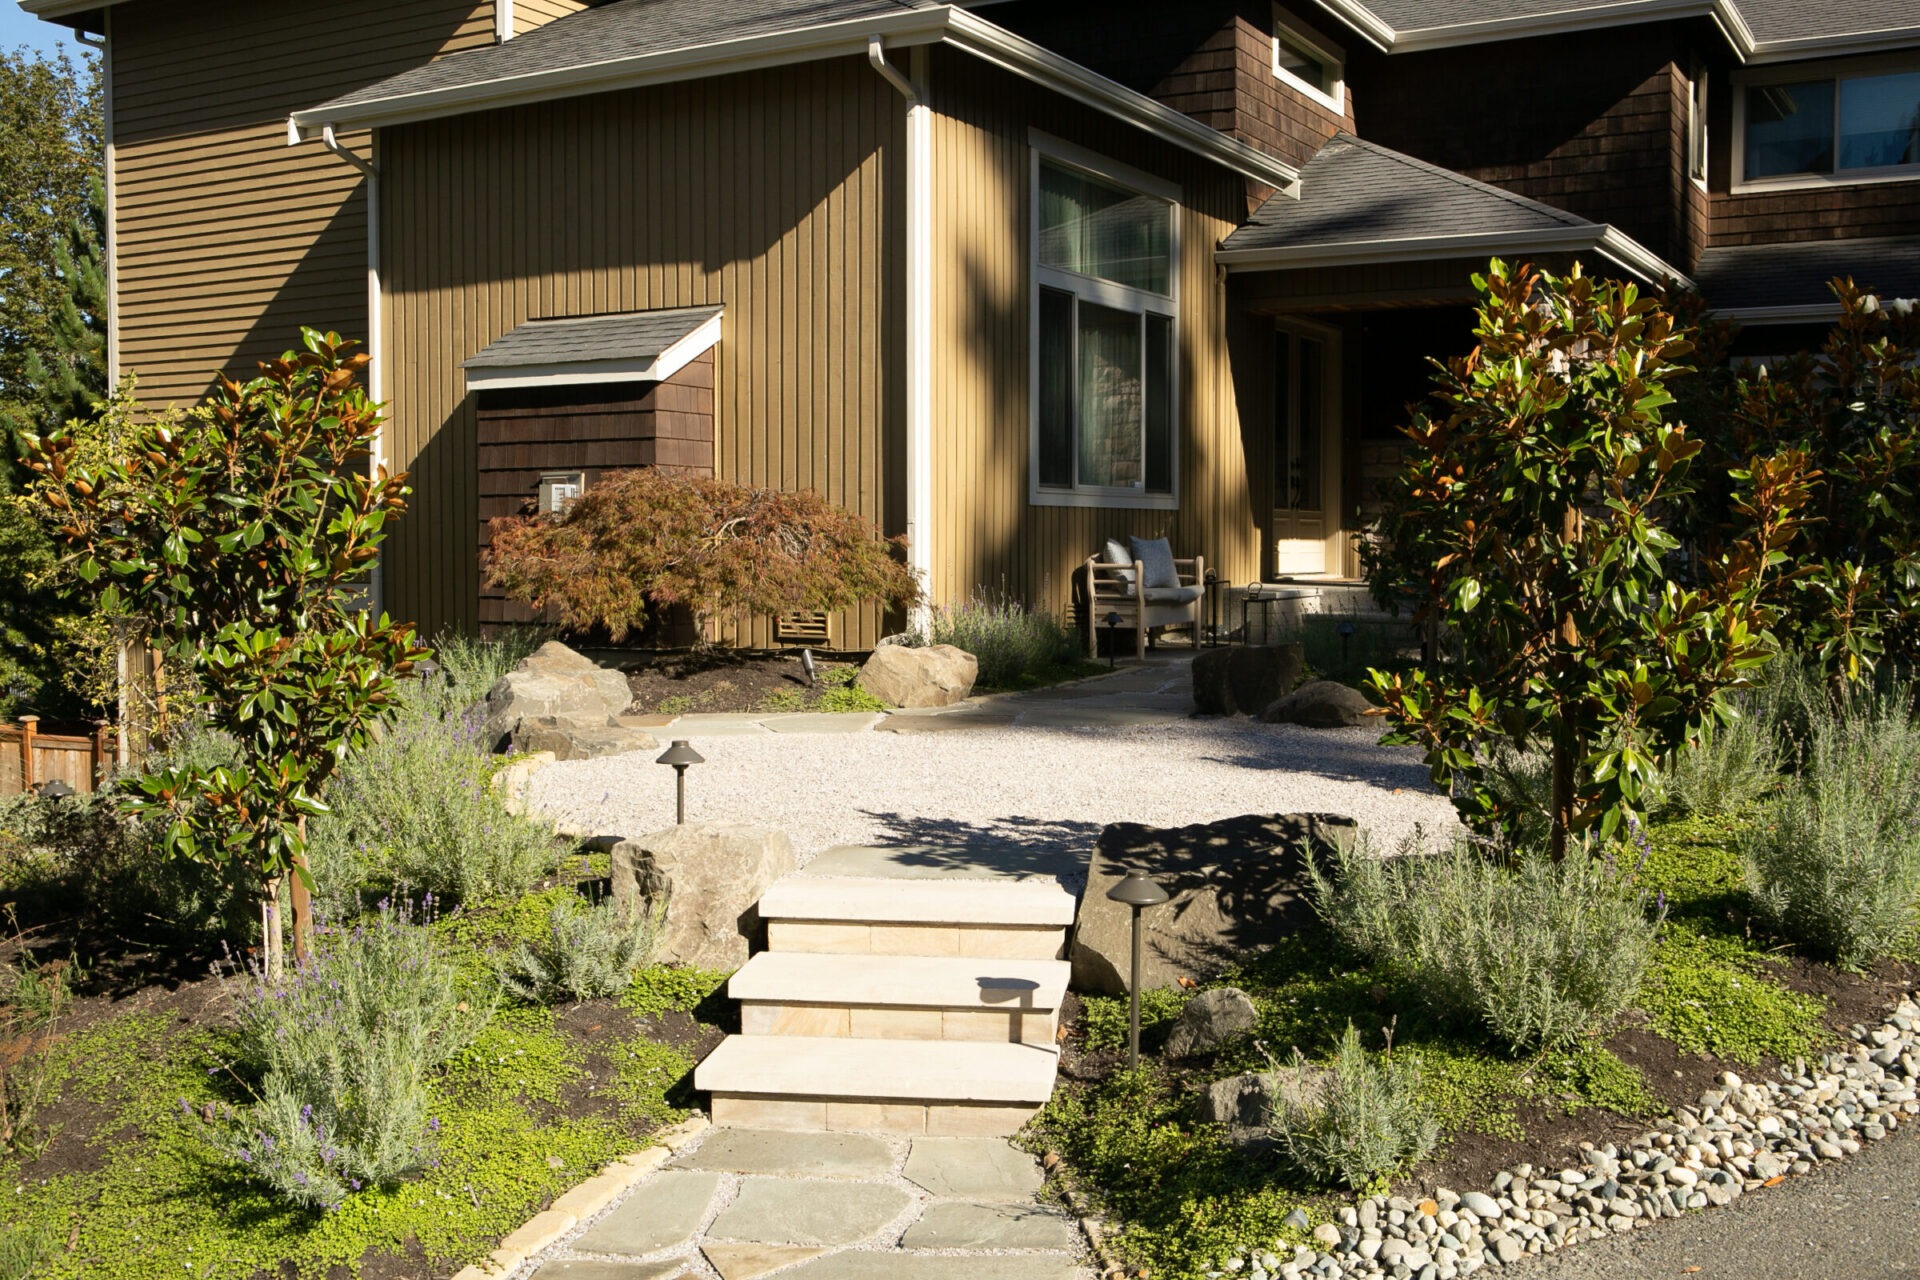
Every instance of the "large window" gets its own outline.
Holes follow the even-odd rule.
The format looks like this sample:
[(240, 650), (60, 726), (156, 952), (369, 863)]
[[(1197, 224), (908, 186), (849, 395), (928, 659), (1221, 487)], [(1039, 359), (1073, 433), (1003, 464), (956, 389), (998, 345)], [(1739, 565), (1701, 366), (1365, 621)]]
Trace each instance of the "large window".
[(1920, 70), (1898, 70), (1869, 74), (1813, 77), (1745, 86), (1742, 91), (1744, 137), (1742, 153), (1744, 181), (1805, 177), (1843, 177), (1904, 170), (1920, 173)]
[(1176, 493), (1175, 281), (1177, 193), (1142, 175), (1128, 175), (1089, 156), (1066, 157), (1063, 143), (1036, 147), (1034, 406), (1034, 502), (1045, 504), (1172, 506)]

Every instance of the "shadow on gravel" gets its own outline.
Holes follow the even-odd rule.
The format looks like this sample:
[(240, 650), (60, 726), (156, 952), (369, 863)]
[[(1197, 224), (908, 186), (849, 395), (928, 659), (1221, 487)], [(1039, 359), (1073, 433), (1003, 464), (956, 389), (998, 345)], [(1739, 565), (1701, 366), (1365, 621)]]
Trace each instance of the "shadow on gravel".
[(1390, 790), (1405, 790), (1438, 795), (1425, 765), (1408, 748), (1383, 746), (1303, 728), (1276, 734), (1269, 749), (1262, 752), (1224, 752), (1201, 756), (1203, 760), (1251, 770), (1308, 774), (1344, 782), (1358, 782)]
[(1101, 823), (1008, 816), (980, 823), (869, 810), (864, 815), (883, 825), (885, 831), (874, 840), (876, 846), (893, 851), (889, 860), (905, 870), (922, 870), (930, 874), (988, 871), (1024, 877), (1055, 877), (1065, 883), (1083, 878), (1089, 854), (1102, 829)]

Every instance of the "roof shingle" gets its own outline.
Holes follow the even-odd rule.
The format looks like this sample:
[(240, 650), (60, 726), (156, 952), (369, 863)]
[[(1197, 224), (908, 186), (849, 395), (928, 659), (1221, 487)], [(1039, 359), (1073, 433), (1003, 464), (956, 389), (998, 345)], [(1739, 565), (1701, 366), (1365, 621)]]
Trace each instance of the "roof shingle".
[(465, 369), (495, 369), (615, 361), (651, 361), (722, 312), (719, 305), (580, 317), (526, 321), (462, 364)]

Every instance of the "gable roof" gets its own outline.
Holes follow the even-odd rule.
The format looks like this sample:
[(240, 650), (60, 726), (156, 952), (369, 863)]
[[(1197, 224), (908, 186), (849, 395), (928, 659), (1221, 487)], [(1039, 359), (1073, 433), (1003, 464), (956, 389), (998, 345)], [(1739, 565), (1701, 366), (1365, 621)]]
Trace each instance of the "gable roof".
[(1838, 305), (1828, 288), (1829, 280), (1848, 275), (1864, 288), (1875, 289), (1888, 296), (1920, 297), (1920, 241), (1908, 236), (1724, 247), (1705, 250), (1695, 272), (1697, 286), (1716, 314), (1747, 323), (1785, 323), (1832, 320), (1838, 316)]
[(471, 389), (561, 385), (615, 381), (664, 381), (719, 341), (722, 306), (708, 306), (525, 321), (461, 364)]
[(448, 55), (290, 116), (289, 142), (321, 136), (329, 129), (377, 127), (520, 104), (838, 57), (877, 55), (878, 51), (933, 44), (949, 45), (1283, 192), (1295, 187), (1296, 167), (955, 6), (924, 0), (636, 0), (616, 1), (566, 16), (500, 45)]
[(1908, 46), (1920, 43), (1920, 0), (1319, 0), (1320, 4), (1382, 50), (1397, 53), (1660, 20), (1706, 18), (1716, 22), (1742, 61), (1763, 62)]
[(1223, 240), (1215, 259), (1230, 270), (1266, 270), (1483, 256), (1498, 253), (1593, 252), (1653, 283), (1668, 277), (1685, 282), (1685, 275), (1616, 229), (1343, 133), (1326, 143), (1303, 169), (1299, 199), (1268, 200), (1247, 223)]

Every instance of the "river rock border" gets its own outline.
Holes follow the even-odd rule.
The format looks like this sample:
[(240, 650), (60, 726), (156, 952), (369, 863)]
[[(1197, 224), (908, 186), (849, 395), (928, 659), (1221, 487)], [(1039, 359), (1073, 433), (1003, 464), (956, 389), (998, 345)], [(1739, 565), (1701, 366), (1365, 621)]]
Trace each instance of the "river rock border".
[[(1920, 1115), (1920, 1000), (1920, 993), (1901, 1002), (1881, 1025), (1850, 1028), (1851, 1047), (1781, 1066), (1778, 1079), (1749, 1083), (1728, 1071), (1718, 1084), (1629, 1146), (1585, 1146), (1579, 1167), (1543, 1170), (1524, 1163), (1498, 1174), (1486, 1192), (1439, 1189), (1428, 1199), (1374, 1196), (1339, 1210), (1335, 1221), (1312, 1227), (1313, 1246), (1299, 1246), (1288, 1256), (1263, 1248), (1240, 1252), (1206, 1275), (1237, 1280), (1335, 1280), (1342, 1277), (1390, 1277), (1394, 1280), (1448, 1280), (1708, 1207), (1726, 1205), (1742, 1195), (1853, 1154)], [(1287, 1225), (1308, 1229), (1306, 1214), (1295, 1210)]]

